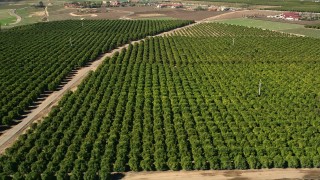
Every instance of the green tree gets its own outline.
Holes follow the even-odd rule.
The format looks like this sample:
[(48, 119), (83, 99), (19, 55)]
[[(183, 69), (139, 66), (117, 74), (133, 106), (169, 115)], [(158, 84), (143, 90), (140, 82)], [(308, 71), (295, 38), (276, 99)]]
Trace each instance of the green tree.
[(313, 164), (314, 168), (320, 168), (320, 156), (318, 155), (316, 156), (314, 156), (313, 159)]
[(285, 168), (286, 166), (285, 165), (286, 161), (281, 157), (283, 156), (277, 155), (273, 158), (274, 166), (276, 168)]
[(299, 168), (300, 166), (298, 158), (294, 156), (289, 155), (289, 156), (286, 157), (286, 159), (288, 163), (288, 167), (291, 168)]
[(300, 156), (300, 161), (302, 169), (303, 168), (312, 168), (313, 167), (312, 160), (311, 161), (310, 157), (306, 156), (302, 156), (301, 158)]
[(237, 155), (234, 160), (234, 164), (236, 169), (248, 169), (248, 166), (245, 158), (241, 155)]

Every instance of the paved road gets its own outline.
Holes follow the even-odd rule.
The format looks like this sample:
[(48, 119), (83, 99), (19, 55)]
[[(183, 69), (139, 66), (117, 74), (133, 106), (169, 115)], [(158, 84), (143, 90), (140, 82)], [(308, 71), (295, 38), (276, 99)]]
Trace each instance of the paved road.
[[(42, 119), (46, 115), (48, 114), (53, 106), (57, 105), (58, 102), (68, 90), (73, 90), (73, 92), (76, 88), (87, 75), (91, 71), (95, 71), (97, 68), (103, 61), (107, 57), (111, 57), (114, 53), (119, 52), (123, 49), (128, 47), (130, 44), (126, 44), (110, 52), (105, 54), (101, 57), (92, 63), (90, 66), (79, 69), (69, 82), (60, 90), (56, 91), (51, 94), (43, 101), (41, 103), (37, 108), (33, 110), (23, 119), (22, 119), (20, 123), (10, 129), (0, 136), (0, 155), (4, 152), (6, 148), (11, 146), (10, 145), (36, 120)], [(171, 33), (177, 30), (191, 26), (195, 24), (192, 24), (187, 26), (159, 34), (154, 36), (163, 36)], [(145, 40), (141, 39), (143, 40), (135, 41), (131, 42), (131, 44)]]

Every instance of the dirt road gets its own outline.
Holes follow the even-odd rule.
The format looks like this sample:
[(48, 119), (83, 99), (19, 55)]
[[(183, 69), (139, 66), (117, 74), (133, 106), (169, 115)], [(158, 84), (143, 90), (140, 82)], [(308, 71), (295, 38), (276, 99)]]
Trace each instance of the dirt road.
[(48, 9), (46, 5), (45, 10), (46, 17), (49, 17), (49, 13), (47, 9)]
[[(54, 92), (47, 97), (44, 101), (40, 102), (40, 104), (37, 108), (32, 110), (25, 118), (21, 120), (21, 122), (10, 129), (0, 136), (0, 155), (4, 152), (6, 148), (10, 147), (10, 146), (34, 121), (41, 119), (50, 111), (52, 107), (56, 105), (58, 102), (68, 90), (75, 90), (76, 88), (87, 75), (91, 71), (95, 71), (97, 67), (101, 64), (106, 57), (110, 57), (114, 55), (114, 53), (119, 52), (123, 49), (128, 47), (130, 44), (126, 44), (110, 52), (103, 55), (89, 66), (79, 69), (76, 73), (68, 83), (64, 85), (62, 89)], [(163, 36), (172, 32), (176, 30), (172, 30), (167, 32), (156, 35), (154, 36)], [(131, 42), (131, 44), (142, 41), (145, 39), (140, 40)], [(194, 24), (182, 27), (185, 28)], [(182, 28), (178, 28), (177, 30), (180, 29)]]
[(127, 20), (131, 20), (131, 18), (127, 17), (133, 15), (134, 13), (135, 15), (135, 13), (131, 11), (119, 10), (115, 9), (107, 8), (108, 11), (110, 11), (118, 13), (125, 13), (127, 14), (119, 18), (120, 19)]
[(22, 18), (18, 15), (16, 13), (16, 9), (11, 9), (9, 12), (11, 16), (15, 16), (16, 18), (16, 22), (9, 24), (11, 25), (15, 25), (21, 22)]
[(258, 170), (220, 170), (198, 171), (176, 171), (154, 172), (129, 172), (122, 174), (114, 175), (120, 177), (124, 176), (121, 180), (214, 180), (264, 180), (297, 179), (320, 179), (320, 169), (262, 169)]

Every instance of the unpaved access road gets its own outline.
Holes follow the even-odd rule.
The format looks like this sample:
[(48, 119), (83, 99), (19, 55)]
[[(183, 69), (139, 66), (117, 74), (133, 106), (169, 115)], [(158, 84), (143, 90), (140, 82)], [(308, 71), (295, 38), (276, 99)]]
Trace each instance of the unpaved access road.
[(309, 179), (307, 180), (315, 179), (313, 180), (320, 179), (320, 169), (293, 169), (270, 169), (248, 170), (219, 170), (197, 171), (176, 171), (154, 172), (129, 172), (117, 175), (123, 180), (288, 180)]
[(16, 9), (11, 9), (9, 12), (9, 13), (11, 16), (15, 16), (16, 18), (16, 22), (9, 24), (11, 25), (15, 25), (21, 22), (22, 18), (18, 15), (16, 13)]
[[(87, 75), (91, 71), (95, 71), (97, 67), (101, 64), (106, 57), (111, 57), (117, 52), (119, 52), (125, 48), (126, 48), (130, 45), (126, 44), (108, 53), (104, 54), (90, 65), (82, 68), (78, 70), (71, 80), (66, 83), (60, 90), (54, 92), (47, 97), (44, 101), (40, 102), (39, 106), (31, 111), (24, 119), (22, 119), (20, 123), (14, 126), (10, 129), (0, 136), (0, 154), (4, 153), (5, 149), (9, 147), (35, 120), (41, 120), (44, 116), (48, 114), (53, 106), (57, 105), (58, 101), (62, 98), (64, 94), (70, 90), (75, 90), (76, 88)], [(173, 30), (156, 35), (154, 36), (163, 36), (170, 33), (180, 29), (182, 29), (178, 28)], [(133, 44), (144, 40), (144, 39), (136, 41), (132, 41), (130, 44)], [(191, 24), (183, 27), (182, 28), (186, 28), (195, 24)]]

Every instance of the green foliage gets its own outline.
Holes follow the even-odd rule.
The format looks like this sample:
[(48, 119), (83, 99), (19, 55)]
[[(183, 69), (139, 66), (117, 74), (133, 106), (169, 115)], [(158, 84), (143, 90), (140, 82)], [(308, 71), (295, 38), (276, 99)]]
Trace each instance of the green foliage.
[(235, 168), (238, 169), (248, 169), (248, 167), (247, 163), (245, 159), (242, 155), (237, 155), (234, 160)]
[(286, 158), (288, 163), (288, 167), (293, 168), (299, 168), (300, 166), (299, 162), (297, 157), (293, 156), (289, 155), (291, 156), (289, 156)]
[[(180, 20), (174, 21), (170, 20), (156, 21), (147, 20), (137, 21), (107, 20), (86, 20), (82, 21), (76, 20), (68, 20), (45, 23), (41, 23), (13, 28), (0, 34), (1, 53), (0, 54), (0, 86), (1, 90), (0, 95), (0, 124), (10, 125), (13, 119), (18, 118), (28, 106), (32, 105), (32, 102), (37, 100), (40, 95), (46, 91), (53, 91), (57, 89), (61, 82), (66, 80), (71, 71), (79, 67), (83, 67), (89, 62), (94, 60), (103, 52), (107, 52), (128, 42), (159, 33), (178, 27), (183, 26), (191, 22)], [(81, 25), (83, 21), (84, 26)]]
[(306, 28), (309, 28), (320, 29), (320, 25), (305, 25)]
[[(167, 170), (238, 169), (319, 167), (320, 140), (319, 121), (319, 99), (318, 92), (320, 88), (319, 48), (315, 45), (318, 40), (256, 29), (227, 25), (206, 23), (175, 32), (175, 35), (149, 38), (138, 44), (131, 45), (126, 49), (105, 60), (95, 72), (91, 72), (75, 92), (67, 94), (59, 104), (43, 121), (31, 129), (0, 157), (0, 173), (12, 176), (26, 175), (29, 179), (36, 178), (50, 179), (53, 175), (58, 179), (111, 179), (111, 172)], [(257, 96), (260, 78), (262, 83), (261, 95)], [(231, 43), (234, 37), (237, 43)]]

